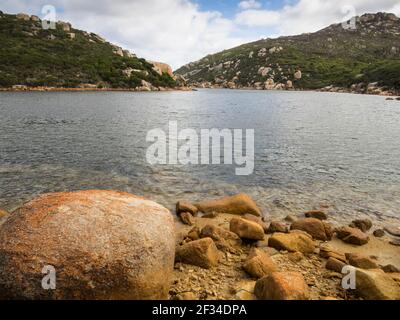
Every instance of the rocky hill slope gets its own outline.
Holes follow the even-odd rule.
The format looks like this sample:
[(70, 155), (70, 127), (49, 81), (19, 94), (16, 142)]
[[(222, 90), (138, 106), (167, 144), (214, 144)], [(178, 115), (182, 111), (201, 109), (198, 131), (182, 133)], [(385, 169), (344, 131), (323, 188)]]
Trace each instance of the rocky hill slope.
[(138, 57), (130, 52), (112, 44), (96, 34), (75, 29), (69, 23), (57, 22), (55, 30), (43, 28), (42, 21), (36, 16), (30, 16), (26, 14), (11, 15), (0, 12), (0, 88), (52, 87), (75, 88), (107, 88), (130, 89), (135, 88), (139, 90), (147, 91), (176, 86), (176, 82), (168, 68), (163, 64), (156, 65)]
[(400, 89), (400, 19), (393, 14), (386, 13), (364, 14), (356, 19), (356, 29), (344, 28), (342, 23), (335, 24), (315, 33), (305, 34), (274, 39), (264, 39), (208, 56), (200, 60), (181, 67), (176, 73), (187, 78), (190, 83), (202, 87), (244, 88), (267, 89), (320, 89), (332, 91), (349, 90), (362, 93), (389, 93)]

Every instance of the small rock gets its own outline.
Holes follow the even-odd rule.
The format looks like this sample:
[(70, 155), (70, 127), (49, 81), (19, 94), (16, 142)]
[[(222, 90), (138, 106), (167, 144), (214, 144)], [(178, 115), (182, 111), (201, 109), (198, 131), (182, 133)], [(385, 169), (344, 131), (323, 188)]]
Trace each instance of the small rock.
[(209, 224), (204, 227), (201, 231), (200, 237), (203, 238), (209, 237), (209, 238), (213, 239), (218, 249), (225, 251), (231, 249), (232, 247), (239, 246), (242, 244), (240, 237), (236, 234), (230, 231), (220, 227), (213, 225)]
[(252, 221), (260, 225), (263, 229), (266, 234), (267, 229), (267, 225), (266, 224), (261, 218), (251, 214), (246, 214), (242, 216), (242, 218), (247, 220)]
[(341, 261), (346, 262), (347, 260), (345, 254), (336, 250), (335, 250), (328, 245), (321, 245), (320, 248), (319, 255), (323, 258), (329, 259), (331, 257)]
[(275, 263), (266, 253), (259, 249), (253, 248), (250, 252), (248, 257), (246, 261), (243, 266), (244, 270), (251, 276), (258, 279), (277, 271), (279, 269)]
[(198, 210), (204, 213), (214, 212), (232, 214), (241, 215), (248, 214), (252, 214), (256, 216), (262, 216), (261, 211), (253, 200), (246, 194), (242, 193), (237, 195), (223, 198), (215, 200), (201, 202), (194, 205), (198, 208)]
[(327, 214), (324, 211), (320, 210), (312, 210), (307, 212), (306, 211), (305, 216), (308, 218), (315, 218), (321, 220), (327, 220), (328, 218)]
[(333, 233), (332, 229), (329, 224), (326, 223), (318, 219), (312, 218), (303, 218), (305, 219), (300, 219), (294, 222), (291, 226), (291, 230), (301, 230), (306, 232), (311, 235), (314, 239), (325, 241), (330, 240), (332, 237)]
[(288, 258), (293, 262), (301, 262), (299, 261), (303, 260), (304, 256), (301, 252), (291, 252), (293, 253), (289, 253)]
[(272, 234), (277, 232), (282, 233), (286, 233), (288, 232), (288, 228), (287, 227), (284, 223), (277, 221), (272, 221), (269, 226), (267, 230), (267, 234)]
[(191, 213), (187, 212), (184, 212), (180, 214), (181, 221), (185, 224), (191, 226), (193, 226), (195, 222), (193, 217)]
[(342, 273), (343, 267), (347, 266), (346, 265), (344, 262), (339, 260), (332, 257), (330, 257), (327, 262), (326, 265), (326, 269), (334, 271), (338, 273)]
[(345, 226), (337, 230), (337, 237), (343, 241), (350, 244), (359, 245), (363, 245), (369, 242), (369, 237), (359, 229), (358, 228), (354, 228), (348, 227)]
[(296, 221), (297, 221), (297, 217), (296, 217), (293, 215), (287, 215), (284, 220), (288, 222), (292, 223)]
[(204, 214), (203, 213), (202, 218), (214, 219), (218, 217), (219, 214), (216, 212), (209, 212), (211, 213)]
[(384, 236), (385, 235), (385, 231), (382, 229), (378, 229), (374, 231), (373, 234), (375, 237), (380, 238)]
[(8, 213), (8, 212), (0, 208), (0, 219), (1, 219), (9, 214)]
[(355, 267), (365, 269), (377, 269), (380, 267), (369, 257), (367, 257), (360, 254), (352, 253), (346, 253), (346, 257), (349, 262), (349, 264)]
[(385, 273), (379, 269), (368, 270), (360, 269), (356, 269), (356, 292), (363, 298), (367, 300), (400, 300), (400, 293), (399, 284), (389, 275)]
[(192, 204), (186, 201), (178, 201), (176, 205), (176, 213), (179, 215), (184, 212), (188, 212), (194, 216), (196, 216), (198, 212), (198, 209)]
[(400, 227), (386, 226), (384, 229), (385, 231), (394, 236), (396, 236), (400, 237)]
[(235, 233), (241, 238), (243, 239), (256, 240), (263, 240), (264, 238), (264, 231), (262, 227), (256, 223), (251, 221), (240, 218), (233, 218), (230, 223), (230, 230)]
[(275, 272), (270, 275), (263, 278), (257, 281), (254, 292), (257, 298), (261, 300), (308, 300), (310, 296), (308, 285), (306, 283), (302, 274), (297, 272)]
[(392, 240), (388, 243), (395, 246), (400, 246), (400, 240), (399, 239), (396, 239)]
[(218, 264), (219, 256), (219, 252), (212, 239), (210, 238), (206, 238), (194, 241), (193, 241), (183, 245), (177, 248), (176, 253), (176, 261), (181, 262), (192, 265), (198, 266), (206, 269), (210, 269)]
[(315, 246), (311, 236), (300, 231), (295, 231), (287, 234), (281, 233), (276, 233), (271, 236), (268, 241), (268, 245), (278, 250), (286, 250), (292, 252), (298, 251), (304, 253), (313, 253), (315, 249)]
[(381, 268), (385, 273), (399, 273), (400, 271), (398, 268), (391, 264), (384, 266)]
[(195, 227), (191, 229), (188, 234), (187, 237), (191, 239), (192, 240), (199, 240), (200, 238), (200, 231), (198, 227)]
[(357, 228), (361, 230), (361, 231), (365, 233), (365, 232), (369, 231), (372, 227), (372, 221), (368, 219), (357, 219), (359, 220), (354, 220), (349, 226), (353, 228)]

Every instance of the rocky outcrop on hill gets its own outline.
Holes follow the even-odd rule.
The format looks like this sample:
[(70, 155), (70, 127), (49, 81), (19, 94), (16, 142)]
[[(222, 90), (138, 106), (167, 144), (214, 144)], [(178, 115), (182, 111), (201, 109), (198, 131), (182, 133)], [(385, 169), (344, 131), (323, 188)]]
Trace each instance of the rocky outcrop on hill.
[(393, 14), (387, 13), (376, 13), (354, 18), (356, 22), (356, 29), (346, 28), (347, 24), (337, 23), (317, 32), (273, 39), (264, 39), (207, 56), (198, 61), (190, 63), (178, 69), (176, 73), (185, 77), (192, 85), (205, 88), (253, 89), (262, 90), (287, 90), (318, 89), (331, 92), (350, 92), (389, 95), (396, 94), (400, 89), (400, 84), (397, 76), (400, 72), (400, 19)]
[(22, 14), (15, 15), (0, 13), (0, 55), (3, 62), (0, 66), (0, 89), (26, 90), (33, 89), (40, 91), (52, 90), (52, 88), (66, 89), (71, 88), (78, 88), (82, 90), (118, 89), (144, 91), (160, 91), (169, 88), (186, 88), (186, 83), (175, 81), (171, 68), (166, 64), (156, 62), (152, 64), (144, 59), (139, 58), (133, 53), (107, 41), (99, 35), (74, 28), (69, 22), (58, 21), (54, 26), (49, 28), (39, 17)]
[(171, 67), (171, 66), (167, 65), (169, 64), (159, 62), (149, 61), (154, 67), (153, 68), (159, 75), (163, 75), (165, 73), (169, 75), (170, 77), (174, 77), (173, 71)]

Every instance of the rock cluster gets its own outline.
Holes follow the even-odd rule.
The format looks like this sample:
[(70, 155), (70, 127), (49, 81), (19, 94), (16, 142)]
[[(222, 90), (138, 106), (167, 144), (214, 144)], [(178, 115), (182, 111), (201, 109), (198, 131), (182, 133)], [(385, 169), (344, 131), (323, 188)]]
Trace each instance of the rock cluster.
[[(400, 299), (400, 274), (397, 266), (369, 253), (369, 242), (397, 250), (387, 242), (393, 236), (384, 230), (383, 238), (368, 238), (374, 224), (368, 219), (353, 220), (351, 225), (333, 229), (325, 209), (308, 211), (305, 218), (292, 216), (288, 219), (272, 221), (258, 215), (263, 212), (250, 197), (244, 194), (196, 203), (180, 200), (176, 205), (177, 218), (175, 224), (169, 211), (156, 203), (125, 193), (109, 191), (84, 191), (44, 195), (28, 203), (13, 213), (3, 217), (4, 223), (0, 228), (0, 298), (49, 299), (163, 299), (168, 298), (178, 300), (219, 299), (303, 300), (314, 299)], [(40, 284), (42, 267), (47, 265), (54, 266), (57, 271), (57, 290), (43, 291)], [(350, 269), (356, 276), (356, 289), (343, 289), (341, 281)], [(393, 225), (390, 230), (392, 234), (398, 231)]]
[[(186, 260), (189, 268), (199, 267), (217, 279), (223, 273), (229, 291), (234, 295), (230, 298), (245, 299), (287, 300), (365, 298), (393, 298), (398, 293), (392, 293), (395, 288), (400, 289), (399, 283), (395, 279), (398, 271), (396, 266), (390, 265), (381, 266), (376, 257), (371, 257), (353, 250), (368, 243), (370, 239), (367, 233), (372, 229), (372, 222), (366, 218), (352, 221), (351, 226), (335, 228), (329, 222), (329, 216), (325, 209), (306, 211), (305, 218), (292, 216), (282, 220), (273, 220), (268, 223), (266, 219), (253, 214), (261, 211), (248, 195), (241, 195), (197, 203), (181, 202), (177, 203), (177, 213), (192, 210), (196, 225), (201, 225), (204, 218), (207, 222), (201, 229), (196, 227), (191, 229), (177, 250), (177, 263), (182, 263), (181, 250), (191, 243), (197, 248), (198, 238), (209, 239), (206, 248), (210, 248), (212, 239), (218, 252), (219, 261), (212, 259), (202, 252), (207, 250), (195, 250), (189, 254), (192, 260)], [(351, 291), (341, 288), (341, 278), (345, 275), (346, 265), (360, 270), (376, 272), (380, 277), (375, 277), (375, 272), (363, 281), (367, 283), (372, 278), (377, 280), (372, 289), (363, 284), (361, 289)], [(229, 298), (211, 290), (209, 295), (190, 283), (191, 279), (197, 281), (197, 277), (189, 276), (189, 282), (184, 282), (183, 272), (178, 272), (179, 277), (173, 290), (175, 299), (182, 299), (180, 291), (189, 290), (196, 293), (196, 299), (211, 298)], [(331, 245), (331, 241), (340, 241), (341, 238), (344, 246), (351, 246), (352, 251), (345, 253)], [(234, 270), (235, 278), (226, 277), (227, 270)], [(208, 285), (214, 289), (215, 280), (210, 280)], [(329, 288), (334, 282), (337, 289), (333, 290)], [(210, 256), (218, 256), (213, 248)], [(221, 222), (222, 217), (226, 217), (226, 223)], [(219, 284), (215, 286), (221, 290), (223, 285)], [(201, 216), (197, 212), (208, 212)], [(179, 270), (183, 270), (183, 266), (179, 264)], [(204, 272), (195, 272), (205, 276)], [(388, 276), (382, 276), (382, 272), (388, 274)], [(247, 199), (239, 202), (238, 199)], [(293, 267), (287, 268), (290, 263)], [(317, 297), (316, 291), (320, 290)], [(246, 280), (248, 276), (252, 280)]]

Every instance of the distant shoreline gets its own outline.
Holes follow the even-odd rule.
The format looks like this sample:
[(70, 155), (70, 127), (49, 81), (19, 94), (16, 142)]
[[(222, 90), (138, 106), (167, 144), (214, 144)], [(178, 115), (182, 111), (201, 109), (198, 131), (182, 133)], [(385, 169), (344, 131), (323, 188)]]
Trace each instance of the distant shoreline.
[[(313, 92), (334, 93), (343, 94), (341, 93), (364, 95), (375, 96), (379, 96), (384, 97), (395, 100), (399, 100), (400, 97), (400, 92), (398, 93), (381, 94), (353, 92), (350, 90), (342, 88), (336, 91), (328, 91), (321, 89), (301, 89), (279, 90), (261, 90), (253, 88), (212, 88), (190, 87), (160, 88), (157, 90), (144, 90), (141, 88), (137, 89), (111, 88), (66, 88), (44, 87), (28, 87), (23, 89), (9, 88), (0, 88), (0, 92), (165, 92), (188, 91), (197, 91), (202, 89), (215, 90), (220, 90), (222, 89), (236, 91), (259, 91), (282, 92)], [(395, 97), (399, 97), (398, 99)]]
[(66, 88), (44, 87), (27, 87), (19, 89), (13, 88), (0, 88), (0, 92), (161, 92), (184, 91), (190, 91), (194, 90), (190, 87), (160, 88), (157, 90), (149, 90), (137, 89), (131, 88), (133, 89), (115, 88)]

